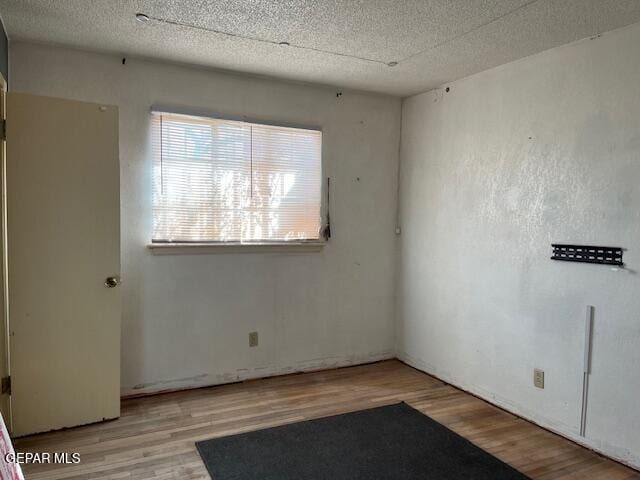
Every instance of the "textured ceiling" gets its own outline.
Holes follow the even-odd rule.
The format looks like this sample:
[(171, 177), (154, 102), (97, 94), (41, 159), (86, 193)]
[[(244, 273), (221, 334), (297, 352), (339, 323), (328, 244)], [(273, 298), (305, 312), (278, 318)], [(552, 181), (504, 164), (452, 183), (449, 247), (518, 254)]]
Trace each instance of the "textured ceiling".
[[(550, 48), (640, 21), (640, 0), (280, 0), (5, 0), (0, 0), (0, 12), (11, 40), (26, 40), (66, 45), (85, 49), (156, 58), (270, 76), (405, 96), (424, 91), (450, 81)], [(140, 12), (152, 17), (148, 23), (136, 22), (135, 15)], [(400, 62), (394, 67), (387, 66), (388, 62)], [(291, 46), (281, 46), (278, 42), (288, 42)]]

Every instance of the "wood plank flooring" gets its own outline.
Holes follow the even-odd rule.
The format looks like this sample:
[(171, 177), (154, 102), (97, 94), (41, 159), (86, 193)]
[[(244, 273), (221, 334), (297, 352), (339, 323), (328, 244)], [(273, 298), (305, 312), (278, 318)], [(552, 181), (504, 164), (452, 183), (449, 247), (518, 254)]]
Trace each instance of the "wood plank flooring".
[(19, 439), (16, 446), (19, 451), (80, 452), (82, 461), (76, 465), (31, 465), (24, 468), (28, 480), (60, 479), (167, 480), (210, 479), (195, 449), (194, 441), (404, 401), (428, 415), (534, 479), (577, 479), (640, 480), (640, 473), (609, 460), (397, 361), (393, 360), (368, 365), (252, 381), (122, 401), (122, 417), (114, 421)]

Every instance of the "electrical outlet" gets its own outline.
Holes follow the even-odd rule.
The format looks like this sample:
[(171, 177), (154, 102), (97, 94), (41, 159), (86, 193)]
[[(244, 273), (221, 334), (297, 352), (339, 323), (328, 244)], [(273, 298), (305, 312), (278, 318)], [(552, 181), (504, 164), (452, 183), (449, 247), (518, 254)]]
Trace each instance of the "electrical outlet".
[(254, 347), (258, 346), (258, 332), (250, 332), (249, 335), (249, 345), (250, 347)]
[(533, 375), (534, 386), (538, 388), (544, 389), (544, 371), (540, 369), (534, 369), (534, 377)]

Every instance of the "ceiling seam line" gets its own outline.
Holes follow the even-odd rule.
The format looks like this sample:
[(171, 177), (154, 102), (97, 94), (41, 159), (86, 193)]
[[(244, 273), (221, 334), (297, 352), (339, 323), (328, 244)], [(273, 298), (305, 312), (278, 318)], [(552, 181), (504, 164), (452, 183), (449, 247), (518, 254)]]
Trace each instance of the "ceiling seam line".
[(280, 42), (272, 40), (229, 32), (187, 23), (146, 15), (149, 20), (170, 25), (194, 29), (216, 34), (253, 41), (279, 46), (285, 45), (290, 48), (294, 48), (326, 54), (359, 60), (388, 66), (389, 62), (360, 56), (337, 52), (311, 47), (294, 44), (287, 42)]
[(448, 39), (438, 44), (431, 46), (398, 60), (398, 63), (402, 63), (408, 60), (445, 45), (477, 31), (510, 15), (511, 15), (540, 1), (541, 0), (532, 0), (524, 4), (499, 16), (492, 19), (458, 35)]

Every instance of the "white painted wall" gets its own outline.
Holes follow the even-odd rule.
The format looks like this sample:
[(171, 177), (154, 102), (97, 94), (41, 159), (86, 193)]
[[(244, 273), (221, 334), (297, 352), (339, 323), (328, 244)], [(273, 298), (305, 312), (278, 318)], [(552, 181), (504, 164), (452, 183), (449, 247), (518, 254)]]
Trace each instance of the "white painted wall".
[[(403, 104), (401, 155), (401, 222), (403, 229), (400, 248), (397, 352), (409, 363), (575, 439), (579, 430), (585, 310), (588, 303), (595, 306), (593, 361), (586, 433), (588, 445), (640, 467), (640, 25), (635, 26), (539, 54), (450, 84), (450, 93), (440, 89), (406, 99)], [(627, 247), (624, 258), (630, 270), (616, 272), (605, 266), (550, 261), (552, 241)], [(533, 388), (533, 367), (546, 371), (545, 390)]]
[[(299, 370), (352, 364), (393, 357), (394, 269), (396, 191), (401, 101), (396, 98), (345, 91), (338, 99), (335, 89), (274, 81), (130, 58), (124, 67), (118, 57), (24, 43), (11, 44), (11, 90), (118, 105), (120, 114), (123, 309), (122, 340), (122, 392), (128, 394), (218, 383)], [(332, 178), (332, 230), (334, 237), (321, 253), (276, 254), (270, 253), (155, 256), (146, 248), (151, 235), (151, 160), (149, 156), (149, 108), (153, 103), (196, 107), (257, 118), (323, 126), (323, 171)], [(260, 347), (248, 348), (248, 331), (259, 330)]]

